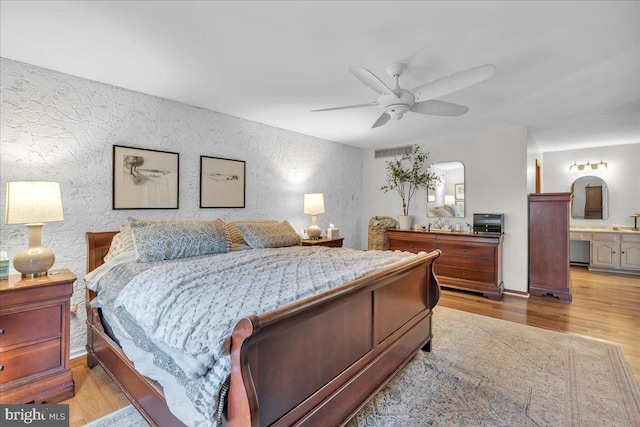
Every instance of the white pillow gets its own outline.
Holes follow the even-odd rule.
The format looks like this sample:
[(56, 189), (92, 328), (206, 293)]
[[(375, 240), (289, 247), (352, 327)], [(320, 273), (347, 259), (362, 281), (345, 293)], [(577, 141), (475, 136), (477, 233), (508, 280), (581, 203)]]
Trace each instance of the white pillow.
[(125, 225), (120, 225), (120, 232), (114, 235), (108, 253), (104, 258), (104, 262), (112, 262), (122, 257), (135, 251), (135, 247), (133, 241), (133, 234), (131, 228)]

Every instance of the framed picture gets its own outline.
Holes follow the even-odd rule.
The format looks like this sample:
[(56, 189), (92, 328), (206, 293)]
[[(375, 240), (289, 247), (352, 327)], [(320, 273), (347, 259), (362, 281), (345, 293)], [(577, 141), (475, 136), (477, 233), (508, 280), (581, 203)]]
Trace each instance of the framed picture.
[(200, 208), (245, 208), (245, 161), (212, 157), (200, 156)]
[(456, 184), (454, 185), (455, 189), (455, 199), (458, 200), (464, 200), (464, 184), (462, 183), (460, 184)]
[(465, 215), (465, 202), (463, 201), (456, 201), (455, 204), (459, 211), (460, 211), (461, 217), (464, 217)]
[(435, 188), (432, 187), (428, 187), (427, 190), (427, 202), (435, 202), (436, 198), (436, 193)]
[(113, 209), (178, 209), (179, 181), (179, 154), (170, 152), (113, 145)]

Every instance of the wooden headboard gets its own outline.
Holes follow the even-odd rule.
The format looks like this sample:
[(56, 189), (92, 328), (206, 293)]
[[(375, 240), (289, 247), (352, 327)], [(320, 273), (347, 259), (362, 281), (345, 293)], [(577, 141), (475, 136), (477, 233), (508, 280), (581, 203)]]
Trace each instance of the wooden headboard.
[(106, 232), (87, 232), (85, 233), (87, 245), (87, 263), (86, 272), (88, 273), (104, 263), (104, 258), (107, 254), (110, 247), (113, 236), (118, 233), (115, 231), (110, 231)]

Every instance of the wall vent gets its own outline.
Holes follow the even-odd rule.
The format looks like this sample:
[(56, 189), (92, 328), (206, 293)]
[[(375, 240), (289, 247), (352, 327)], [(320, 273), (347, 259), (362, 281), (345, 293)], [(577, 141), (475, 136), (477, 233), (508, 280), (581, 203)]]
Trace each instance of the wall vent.
[(413, 146), (407, 146), (403, 147), (398, 147), (386, 149), (375, 150), (374, 158), (380, 158), (400, 156), (404, 155), (406, 153), (411, 153), (413, 150)]

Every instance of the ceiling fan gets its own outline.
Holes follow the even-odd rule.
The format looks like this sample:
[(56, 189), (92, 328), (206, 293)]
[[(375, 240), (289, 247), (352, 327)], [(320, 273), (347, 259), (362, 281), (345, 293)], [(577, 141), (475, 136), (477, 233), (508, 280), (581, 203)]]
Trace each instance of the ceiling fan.
[(407, 63), (395, 63), (386, 68), (387, 73), (395, 79), (395, 88), (392, 89), (366, 68), (359, 66), (350, 67), (350, 72), (363, 83), (381, 95), (377, 100), (369, 103), (345, 106), (311, 110), (313, 112), (317, 112), (377, 106), (381, 107), (384, 111), (371, 128), (376, 128), (385, 124), (391, 119), (400, 120), (407, 111), (423, 114), (439, 116), (460, 116), (469, 111), (468, 107), (435, 99), (460, 90), (488, 79), (496, 72), (496, 66), (489, 64), (483, 65), (453, 74), (418, 86), (411, 90), (404, 89), (399, 86), (399, 78), (408, 67)]

